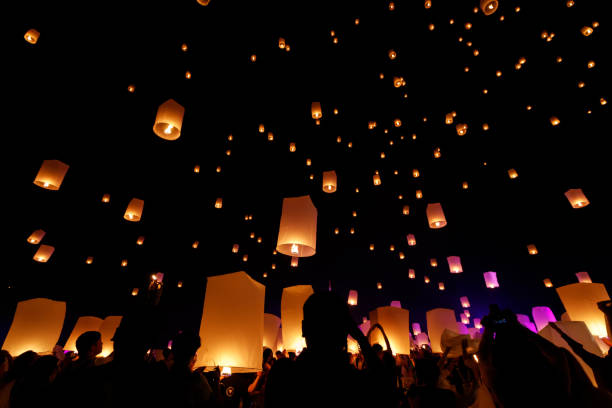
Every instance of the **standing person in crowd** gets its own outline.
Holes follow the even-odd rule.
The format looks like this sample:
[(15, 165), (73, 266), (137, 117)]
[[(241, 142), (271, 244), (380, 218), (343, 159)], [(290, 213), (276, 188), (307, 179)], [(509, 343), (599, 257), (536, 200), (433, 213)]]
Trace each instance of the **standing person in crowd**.
[(94, 367), (96, 356), (102, 352), (102, 348), (101, 333), (97, 331), (87, 331), (79, 336), (76, 341), (76, 346), (78, 354), (78, 358), (72, 365), (73, 369), (78, 372), (82, 369), (90, 368)]
[(269, 348), (265, 348), (263, 353), (262, 370), (257, 372), (256, 379), (248, 386), (248, 393), (251, 398), (251, 408), (264, 408), (264, 400), (265, 388), (269, 372), (274, 364), (273, 351)]
[(56, 389), (53, 385), (58, 373), (58, 360), (55, 356), (47, 355), (38, 358), (34, 363), (27, 371), (23, 377), (17, 380), (10, 394), (10, 408), (28, 408), (45, 406), (47, 405), (54, 406), (58, 403)]
[(0, 383), (0, 408), (8, 408), (10, 403), (10, 397), (15, 384), (23, 378), (34, 364), (39, 357), (38, 354), (32, 351), (26, 351), (15, 358), (9, 371), (5, 374), (3, 379)]

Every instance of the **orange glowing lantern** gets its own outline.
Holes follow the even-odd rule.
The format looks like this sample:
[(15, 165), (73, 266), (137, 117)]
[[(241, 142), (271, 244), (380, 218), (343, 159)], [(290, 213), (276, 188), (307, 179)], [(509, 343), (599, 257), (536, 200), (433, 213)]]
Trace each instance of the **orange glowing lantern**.
[(550, 279), (548, 278), (547, 278), (543, 280), (544, 285), (548, 288), (554, 287), (553, 286), (553, 285)]
[(124, 219), (134, 222), (138, 222), (141, 218), (144, 205), (144, 201), (140, 199), (134, 198), (129, 202), (126, 210), (124, 214)]
[(296, 144), (293, 142), (291, 142), (289, 146), (289, 151), (291, 152), (295, 152), (296, 150)]
[(199, 245), (199, 240), (198, 242), (197, 240), (192, 243), (192, 248), (197, 249)]
[(582, 208), (588, 206), (590, 202), (586, 197), (583, 192), (580, 188), (576, 189), (570, 189), (564, 194), (570, 203), (573, 208)]
[(322, 117), (322, 112), (321, 103), (319, 102), (312, 102), (311, 106), (311, 110), (312, 118), (316, 120), (323, 118)]
[(381, 178), (378, 172), (378, 171), (374, 174), (373, 178), (373, 182), (375, 186), (377, 186), (381, 185)]
[(447, 223), (440, 203), (431, 203), (427, 205), (426, 212), (430, 228), (437, 229), (445, 227)]
[(405, 215), (409, 215), (409, 207), (408, 205), (404, 205), (402, 210), (402, 214)]
[(239, 244), (234, 244), (232, 248), (232, 253), (238, 253), (239, 251)]
[(538, 251), (535, 245), (534, 244), (530, 244), (528, 245), (527, 246), (528, 252), (530, 255), (534, 255), (538, 254)]
[(392, 50), (389, 50), (388, 55), (388, 57), (392, 60), (394, 60), (397, 56), (397, 55), (396, 51)]
[(104, 194), (101, 201), (104, 203), (109, 203), (110, 201), (110, 194)]
[(584, 321), (593, 336), (609, 338), (612, 334), (607, 332), (606, 319), (604, 314), (597, 306), (598, 302), (611, 299), (604, 285), (599, 283), (574, 283), (557, 288), (556, 290), (569, 316), (572, 321)]
[(463, 271), (461, 263), (460, 258), (459, 256), (450, 256), (446, 258), (449, 265), (450, 274), (451, 273), (455, 274), (459, 273), (462, 273)]
[(412, 174), (414, 178), (418, 178), (420, 175), (419, 170), (417, 169), (413, 169), (413, 170)]
[(439, 282), (438, 287), (438, 289), (442, 291), (445, 290), (445, 286), (443, 282)]
[(491, 289), (499, 287), (499, 284), (497, 278), (496, 272), (490, 271), (483, 274), (485, 282), (486, 287)]
[(585, 36), (590, 36), (593, 32), (593, 28), (592, 28), (588, 26), (585, 26), (580, 29), (581, 33)]
[(89, 256), (91, 257), (87, 257), (86, 262), (86, 264), (92, 264), (93, 262), (93, 257)]
[(415, 271), (414, 269), (410, 268), (408, 274), (409, 279), (415, 279), (416, 276)]
[(462, 136), (466, 134), (468, 126), (466, 125), (468, 124), (460, 123), (456, 125), (456, 131), (459, 136)]
[(222, 208), (223, 203), (223, 199), (221, 198), (217, 198), (215, 202), (214, 207), (218, 209)]
[(139, 288), (133, 288), (132, 292), (131, 293), (132, 296), (137, 296), (139, 292)]
[(316, 250), (317, 211), (309, 196), (300, 196), (302, 197), (285, 198), (283, 201), (282, 212), (276, 250), (286, 255), (297, 257), (306, 257), (314, 255)]
[(556, 126), (560, 124), (560, 120), (557, 117), (553, 116), (550, 119), (550, 123), (554, 126)]
[(417, 189), (415, 195), (417, 199), (422, 199), (423, 197), (423, 195), (422, 190), (419, 189), (418, 191)]
[(368, 128), (369, 130), (373, 130), (375, 127), (376, 129), (377, 123), (374, 121), (369, 121), (368, 124)]
[(400, 127), (402, 124), (401, 120), (397, 118), (394, 121), (394, 126), (396, 127)]
[(327, 171), (323, 172), (323, 185), (322, 187), (324, 192), (329, 193), (333, 193), (336, 191), (337, 187), (337, 176), (334, 170), (330, 171)]
[(121, 267), (127, 267), (128, 263), (129, 262), (125, 259), (121, 261)]
[(447, 113), (445, 117), (445, 124), (449, 125), (453, 123), (454, 117), (455, 116), (451, 113)]
[(461, 297), (460, 298), (460, 302), (462, 307), (464, 308), (468, 308), (470, 307), (470, 303), (467, 297), (465, 296)]
[(355, 290), (350, 290), (349, 293), (348, 300), (348, 304), (352, 306), (356, 306), (357, 304), (358, 296), (358, 292)]
[(180, 137), (182, 124), (185, 108), (172, 99), (170, 99), (159, 106), (153, 129), (154, 133), (161, 138), (167, 140), (175, 140)]
[(416, 241), (415, 236), (414, 234), (408, 234), (407, 237), (407, 242), (409, 246), (414, 246), (416, 245)]
[(382, 284), (381, 282), (377, 282), (377, 289), (380, 290), (382, 289)]
[(291, 267), (297, 267), (298, 265), (298, 259), (300, 258), (293, 256), (291, 259)]
[(576, 273), (576, 277), (577, 277), (579, 283), (592, 283), (591, 279), (588, 273), (589, 272), (582, 271), (584, 272), (580, 272)]
[(33, 183), (38, 186), (50, 190), (59, 190), (62, 182), (70, 166), (58, 160), (44, 160), (39, 170)]
[(424, 281), (426, 284), (430, 283), (430, 280), (428, 276), (424, 276)]
[(55, 249), (53, 246), (42, 244), (44, 245), (40, 245), (40, 246), (36, 252), (33, 257), (34, 260), (41, 263), (46, 263), (49, 259), (53, 253)]
[(139, 236), (136, 242), (138, 246), (139, 245), (143, 245), (145, 238), (144, 236)]
[(45, 235), (46, 233), (44, 230), (40, 229), (33, 231), (29, 237), (28, 236), (27, 242), (34, 245), (39, 244)]
[(436, 258), (432, 258), (431, 257), (430, 262), (431, 267), (435, 267), (434, 268), (438, 266), (437, 260)]
[(25, 33), (24, 38), (28, 43), (32, 44), (36, 44), (39, 38), (40, 34), (37, 30), (33, 29), (30, 29)]
[(374, 244), (370, 244), (369, 246), (369, 250), (372, 251), (374, 251), (375, 247)]
[(514, 169), (509, 169), (508, 171), (508, 175), (510, 179), (516, 179), (518, 176), (518, 174), (516, 170)]

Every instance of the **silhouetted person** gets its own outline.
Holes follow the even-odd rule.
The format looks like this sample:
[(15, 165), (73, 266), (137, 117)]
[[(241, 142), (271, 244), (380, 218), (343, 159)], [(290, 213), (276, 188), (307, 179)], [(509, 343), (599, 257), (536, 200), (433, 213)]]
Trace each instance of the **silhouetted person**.
[(97, 331), (87, 331), (79, 336), (76, 341), (76, 346), (78, 354), (78, 360), (74, 362), (74, 367), (79, 369), (84, 368), (90, 368), (94, 366), (96, 356), (102, 352), (102, 348), (101, 333)]
[(0, 383), (0, 408), (8, 408), (9, 406), (10, 397), (12, 390), (17, 382), (23, 378), (39, 357), (38, 354), (33, 351), (26, 351), (15, 358), (11, 368), (5, 375), (2, 383)]
[(251, 405), (252, 408), (264, 408), (264, 396), (267, 379), (269, 372), (271, 369), (274, 362), (272, 349), (266, 347), (263, 352), (262, 366), (262, 370), (257, 372), (256, 378), (249, 386), (247, 390), (252, 402)]
[(437, 362), (430, 358), (417, 359), (415, 365), (416, 383), (409, 390), (408, 395), (412, 408), (432, 408), (445, 407), (454, 408), (456, 405), (456, 399), (454, 393), (447, 389), (438, 388), (438, 384), (440, 373), (440, 369)]
[(55, 406), (57, 402), (52, 385), (58, 373), (58, 361), (56, 357), (48, 355), (38, 358), (21, 379), (17, 380), (10, 395), (10, 408), (28, 408), (46, 406)]
[(284, 356), (282, 352), (283, 351), (278, 350), (277, 352), (276, 350), (275, 356), (277, 361), (283, 358), (284, 358)]
[[(380, 391), (378, 377), (382, 369), (382, 363), (376, 356), (364, 335), (352, 319), (346, 304), (342, 299), (330, 292), (319, 292), (310, 296), (304, 304), (303, 311), (302, 333), (305, 338), (307, 347), (300, 353), (295, 362), (287, 359), (281, 359), (274, 364), (269, 374), (265, 392), (265, 408), (308, 407), (365, 407), (384, 406), (379, 403)], [(348, 333), (358, 342), (366, 359), (368, 369), (361, 371), (350, 365), (346, 350)]]
[(0, 386), (5, 383), (4, 382), (5, 378), (8, 374), (12, 366), (13, 361), (12, 357), (8, 351), (4, 350), (0, 350)]

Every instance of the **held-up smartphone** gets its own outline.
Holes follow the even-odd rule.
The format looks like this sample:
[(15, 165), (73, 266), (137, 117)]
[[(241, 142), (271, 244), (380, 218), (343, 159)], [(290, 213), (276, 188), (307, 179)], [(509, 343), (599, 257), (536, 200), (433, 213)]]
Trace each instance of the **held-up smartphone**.
[(504, 324), (507, 323), (507, 319), (505, 318), (501, 318), (499, 319), (493, 320), (493, 323), (496, 325)]

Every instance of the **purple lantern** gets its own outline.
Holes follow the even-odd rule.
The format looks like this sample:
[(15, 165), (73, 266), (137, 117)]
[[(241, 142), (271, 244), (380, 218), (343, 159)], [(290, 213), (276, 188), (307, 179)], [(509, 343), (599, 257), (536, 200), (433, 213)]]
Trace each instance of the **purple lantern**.
[(549, 307), (544, 306), (532, 307), (532, 313), (535, 324), (538, 332), (548, 325), (549, 322), (556, 322), (557, 320), (554, 314)]

